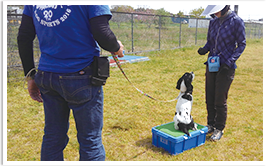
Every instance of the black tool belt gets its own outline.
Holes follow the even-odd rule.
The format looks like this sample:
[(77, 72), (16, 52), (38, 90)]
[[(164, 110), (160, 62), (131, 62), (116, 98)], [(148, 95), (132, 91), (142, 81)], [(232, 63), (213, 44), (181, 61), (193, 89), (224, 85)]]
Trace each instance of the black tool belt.
[(110, 66), (108, 57), (102, 57), (94, 56), (94, 61), (92, 63), (92, 68), (93, 72), (91, 81), (92, 85), (97, 86), (101, 86), (106, 84), (106, 81), (107, 79), (110, 75)]

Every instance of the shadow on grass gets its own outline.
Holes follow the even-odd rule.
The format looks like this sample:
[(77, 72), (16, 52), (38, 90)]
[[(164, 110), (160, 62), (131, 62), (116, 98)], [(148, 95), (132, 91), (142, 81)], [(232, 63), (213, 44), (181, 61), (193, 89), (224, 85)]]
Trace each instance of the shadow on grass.
[(135, 142), (136, 146), (141, 147), (145, 147), (143, 148), (147, 149), (135, 155), (134, 156), (127, 159), (125, 160), (128, 161), (132, 161), (138, 157), (144, 154), (148, 151), (152, 151), (151, 150), (155, 153), (166, 154), (170, 154), (163, 149), (164, 148), (159, 148), (153, 145), (152, 142), (152, 137), (147, 137), (147, 138), (137, 141), (136, 140), (136, 144)]
[(170, 154), (162, 148), (157, 147), (152, 144), (152, 137), (150, 137), (152, 136), (148, 137), (144, 139), (137, 141), (136, 142), (136, 146), (141, 147), (147, 148), (145, 149), (147, 150), (143, 152), (138, 154), (135, 156), (133, 157), (136, 158), (138, 156), (144, 154), (142, 153), (146, 153), (146, 151), (150, 150), (151, 152), (151, 150), (156, 153), (166, 154)]

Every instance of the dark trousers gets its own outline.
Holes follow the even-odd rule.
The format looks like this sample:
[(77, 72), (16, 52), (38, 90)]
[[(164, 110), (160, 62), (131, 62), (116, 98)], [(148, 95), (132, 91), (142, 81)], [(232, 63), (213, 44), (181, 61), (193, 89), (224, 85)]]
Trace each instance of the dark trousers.
[(208, 125), (215, 127), (216, 129), (223, 130), (225, 127), (227, 116), (227, 104), (228, 92), (231, 84), (234, 78), (235, 73), (235, 69), (232, 69), (225, 65), (222, 65), (219, 70), (218, 72), (209, 72), (208, 67), (206, 67), (206, 80), (205, 85), (206, 99), (207, 115), (208, 113), (207, 120)]

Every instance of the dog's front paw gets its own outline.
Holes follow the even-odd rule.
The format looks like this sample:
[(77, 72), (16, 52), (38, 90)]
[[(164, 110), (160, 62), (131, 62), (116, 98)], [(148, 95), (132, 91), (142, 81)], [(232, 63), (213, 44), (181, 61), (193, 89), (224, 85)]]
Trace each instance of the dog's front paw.
[(195, 122), (194, 125), (193, 130), (199, 130), (197, 128), (197, 124)]
[(174, 127), (176, 130), (180, 130), (179, 129), (178, 125), (174, 123)]

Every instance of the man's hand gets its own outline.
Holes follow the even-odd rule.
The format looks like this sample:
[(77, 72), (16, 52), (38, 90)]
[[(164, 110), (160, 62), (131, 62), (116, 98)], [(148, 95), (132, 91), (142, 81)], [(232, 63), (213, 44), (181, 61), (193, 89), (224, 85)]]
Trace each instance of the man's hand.
[(121, 41), (118, 41), (119, 45), (120, 45), (120, 49), (116, 52), (113, 53), (116, 55), (118, 55), (118, 57), (121, 57), (119, 58), (124, 57), (123, 50), (124, 46), (122, 45)]
[(31, 80), (28, 80), (28, 91), (32, 99), (39, 102), (43, 102), (43, 100), (40, 93), (39, 89), (36, 84), (34, 80), (33, 79), (29, 79)]

